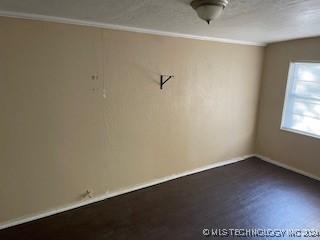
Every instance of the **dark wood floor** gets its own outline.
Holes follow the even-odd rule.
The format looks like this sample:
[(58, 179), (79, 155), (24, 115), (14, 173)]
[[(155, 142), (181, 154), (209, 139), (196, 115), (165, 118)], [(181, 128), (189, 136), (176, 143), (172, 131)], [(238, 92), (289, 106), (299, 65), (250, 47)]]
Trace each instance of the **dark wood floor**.
[[(320, 230), (320, 182), (308, 178), (264, 162), (256, 158), (251, 158), (241, 162), (192, 175), (127, 194), (50, 217), (0, 231), (0, 240), (24, 239), (31, 240), (96, 240), (109, 239), (113, 240), (124, 239), (172, 239), (176, 240), (201, 239), (221, 239), (218, 237), (205, 237), (202, 229), (237, 229), (302, 229), (306, 228)], [(248, 237), (239, 239), (269, 239), (266, 237)], [(224, 239), (232, 239), (232, 237), (220, 237)], [(282, 239), (294, 239), (287, 236)], [(320, 239), (319, 237), (304, 239)]]

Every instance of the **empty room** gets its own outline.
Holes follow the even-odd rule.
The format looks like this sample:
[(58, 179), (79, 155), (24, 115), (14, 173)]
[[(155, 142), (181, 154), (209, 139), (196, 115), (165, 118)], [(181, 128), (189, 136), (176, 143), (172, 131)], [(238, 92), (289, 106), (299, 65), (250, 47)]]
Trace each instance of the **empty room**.
[(252, 239), (320, 239), (320, 0), (0, 0), (0, 240), (145, 240)]

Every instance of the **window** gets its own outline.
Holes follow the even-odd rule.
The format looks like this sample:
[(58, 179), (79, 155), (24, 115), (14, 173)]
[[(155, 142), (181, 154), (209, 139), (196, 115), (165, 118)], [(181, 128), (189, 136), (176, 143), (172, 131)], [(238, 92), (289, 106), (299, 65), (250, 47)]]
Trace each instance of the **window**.
[(320, 138), (320, 63), (298, 62), (290, 63), (290, 68), (288, 78), (286, 95), (282, 119), (281, 129), (319, 138)]

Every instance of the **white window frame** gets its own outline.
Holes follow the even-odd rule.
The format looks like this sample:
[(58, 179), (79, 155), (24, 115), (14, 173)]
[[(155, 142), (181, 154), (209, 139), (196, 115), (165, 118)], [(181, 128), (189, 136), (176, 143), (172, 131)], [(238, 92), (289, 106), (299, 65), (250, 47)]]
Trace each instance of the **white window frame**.
[(284, 127), (285, 118), (286, 110), (288, 103), (289, 96), (291, 91), (292, 81), (291, 81), (294, 70), (294, 64), (305, 63), (309, 63), (320, 64), (320, 61), (291, 61), (289, 64), (289, 68), (287, 80), (286, 85), (286, 89), (284, 103), (282, 112), (282, 116), (280, 129), (284, 131), (293, 133), (301, 135), (318, 139), (320, 139), (320, 135), (318, 135), (303, 131)]

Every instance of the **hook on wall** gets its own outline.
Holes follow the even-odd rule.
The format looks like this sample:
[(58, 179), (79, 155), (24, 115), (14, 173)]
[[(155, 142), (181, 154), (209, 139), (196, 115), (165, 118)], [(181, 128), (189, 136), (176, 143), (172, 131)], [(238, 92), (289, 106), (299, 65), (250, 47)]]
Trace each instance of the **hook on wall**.
[[(162, 90), (163, 89), (163, 85), (168, 81), (173, 78), (175, 77), (172, 75), (161, 75), (160, 78), (160, 89)], [(166, 79), (164, 78), (167, 77)]]

